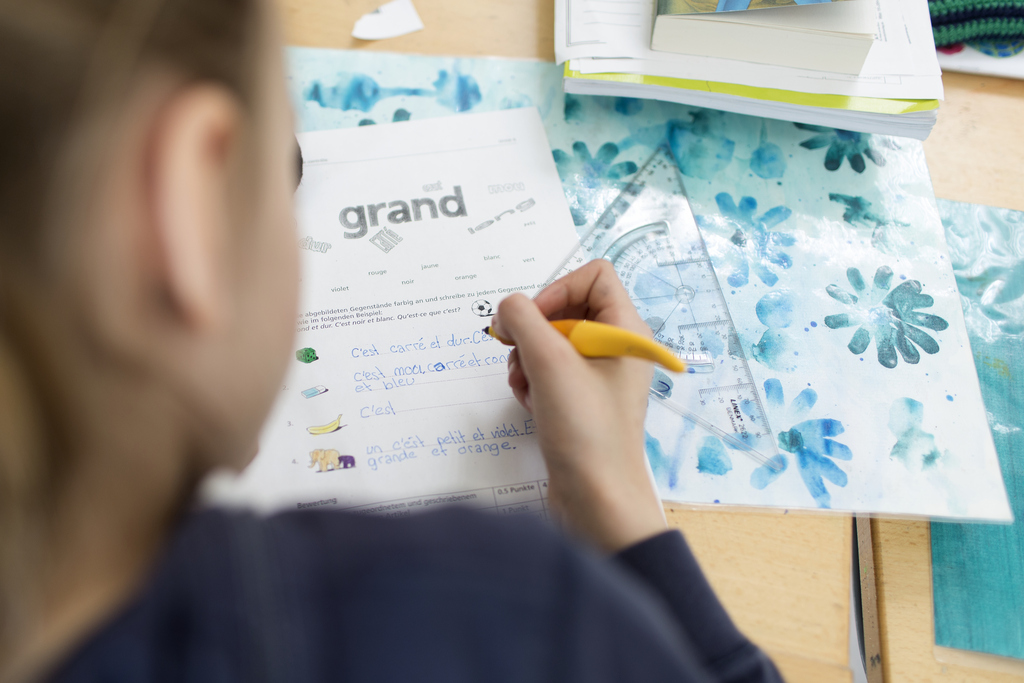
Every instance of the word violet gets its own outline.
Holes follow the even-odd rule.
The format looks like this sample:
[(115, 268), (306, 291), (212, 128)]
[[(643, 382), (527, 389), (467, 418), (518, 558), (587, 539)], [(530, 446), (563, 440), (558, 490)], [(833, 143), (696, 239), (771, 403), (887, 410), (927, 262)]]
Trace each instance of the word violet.
[(424, 211), (428, 212), (432, 219), (438, 218), (440, 213), (447, 217), (467, 217), (467, 211), (460, 185), (453, 186), (453, 194), (442, 197), (436, 201), (430, 198), (413, 199), (408, 202), (400, 200), (370, 204), (363, 206), (350, 206), (342, 209), (339, 215), (340, 222), (345, 229), (344, 239), (356, 239), (364, 237), (368, 231), (368, 227), (378, 227), (383, 220), (381, 214), (386, 211), (386, 220), (392, 224), (398, 224), (422, 220)]

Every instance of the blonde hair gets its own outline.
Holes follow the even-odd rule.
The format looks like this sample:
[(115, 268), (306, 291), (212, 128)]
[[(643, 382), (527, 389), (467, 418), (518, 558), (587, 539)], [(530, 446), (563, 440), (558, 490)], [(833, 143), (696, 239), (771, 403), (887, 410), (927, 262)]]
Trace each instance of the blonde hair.
[(62, 463), (74, 455), (75, 408), (90, 391), (67, 378), (73, 370), (63, 359), (71, 324), (62, 296), (49, 286), (61, 261), (58, 256), (75, 228), (74, 216), (99, 158), (114, 134), (111, 114), (126, 103), (139, 76), (152, 67), (168, 68), (186, 80), (215, 82), (232, 90), (244, 106), (252, 107), (255, 97), (262, 2), (251, 0), (0, 0), (0, 659), (8, 655), (16, 633), (30, 611), (19, 590), (35, 572), (53, 498), (59, 492)]

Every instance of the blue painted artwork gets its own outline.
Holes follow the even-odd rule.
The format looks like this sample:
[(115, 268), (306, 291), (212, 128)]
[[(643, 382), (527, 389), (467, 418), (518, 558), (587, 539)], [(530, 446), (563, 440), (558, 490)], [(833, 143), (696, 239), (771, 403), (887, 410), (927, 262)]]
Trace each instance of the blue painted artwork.
[(825, 288), (829, 296), (847, 307), (848, 312), (829, 315), (824, 318), (825, 325), (832, 329), (857, 327), (847, 346), (850, 352), (856, 355), (864, 354), (873, 339), (876, 346), (878, 363), (884, 367), (895, 368), (900, 355), (906, 363), (917, 364), (921, 358), (918, 348), (928, 354), (938, 354), (939, 346), (935, 339), (921, 328), (937, 331), (946, 330), (948, 322), (940, 317), (917, 310), (930, 307), (935, 303), (933, 297), (922, 293), (922, 284), (916, 280), (906, 280), (889, 292), (894, 273), (888, 266), (881, 266), (876, 270), (870, 292), (858, 268), (848, 268), (847, 276), (852, 292), (832, 283)]
[(441, 69), (432, 85), (433, 89), (421, 88), (381, 87), (373, 78), (361, 73), (354, 73), (335, 76), (329, 84), (315, 79), (304, 91), (303, 97), (306, 101), (318, 104), (322, 107), (339, 109), (343, 111), (356, 110), (368, 112), (375, 108), (378, 103), (385, 99), (405, 96), (430, 97), (446, 108), (456, 112), (468, 111), (481, 101), (479, 86), (472, 76)]
[(890, 457), (899, 460), (909, 467), (918, 469), (934, 466), (941, 454), (935, 443), (935, 436), (921, 429), (924, 405), (920, 402), (909, 398), (899, 398), (893, 404), (890, 410), (889, 430), (898, 438), (890, 453)]
[(690, 121), (669, 121), (668, 141), (683, 175), (709, 180), (732, 162), (736, 142), (726, 136), (726, 113), (708, 110), (689, 110)]
[[(645, 433), (645, 451), (648, 457), (656, 482), (663, 488), (676, 489), (683, 485), (685, 481), (681, 475), (684, 460), (675, 443), (667, 450), (663, 447), (660, 441), (649, 433)], [(685, 430), (675, 438), (679, 439), (693, 437), (691, 425), (690, 430)]]
[(430, 91), (418, 88), (383, 88), (372, 78), (363, 74), (352, 74), (340, 75), (329, 85), (314, 80), (304, 91), (304, 99), (309, 102), (318, 104), (322, 107), (339, 109), (343, 111), (355, 110), (370, 112), (382, 99), (406, 95), (429, 95)]
[(780, 147), (776, 144), (769, 141), (767, 134), (767, 125), (763, 123), (760, 138), (760, 145), (752, 154), (750, 162), (750, 170), (763, 179), (782, 178), (785, 173), (786, 167), (785, 157)]
[(871, 210), (872, 203), (863, 197), (846, 195), (841, 193), (834, 192), (829, 194), (829, 199), (844, 206), (842, 217), (844, 221), (857, 226), (865, 227), (871, 230), (871, 244), (882, 252), (898, 255), (910, 245), (901, 242), (900, 237), (910, 225), (889, 219), (879, 215)]
[[(553, 149), (553, 155), (560, 177), (564, 183), (585, 189), (594, 190), (609, 186), (633, 175), (639, 169), (634, 161), (615, 162), (620, 150), (614, 142), (606, 142), (598, 148), (596, 155), (592, 156), (586, 143), (578, 141), (573, 144), (571, 153), (558, 149)], [(574, 197), (575, 201), (570, 203), (570, 211), (577, 226), (587, 223), (591, 207), (581, 204), (589, 195), (585, 192), (579, 192)]]
[(866, 158), (878, 166), (885, 166), (885, 158), (878, 150), (872, 147), (873, 135), (805, 124), (795, 123), (796, 128), (817, 133), (816, 135), (801, 142), (800, 146), (811, 151), (828, 146), (824, 160), (824, 168), (830, 171), (836, 171), (842, 166), (844, 159), (848, 161), (850, 168), (860, 174), (866, 170)]
[(955, 272), (988, 418), (1014, 514), (1014, 524), (972, 524), (932, 523), (931, 542), (936, 645), (1024, 659), (1024, 529), (1024, 319), (1024, 298), (1020, 294), (1020, 275), (1024, 257), (1024, 213), (941, 200), (938, 204)]
[[(849, 480), (846, 473), (834, 460), (850, 461), (854, 455), (849, 447), (833, 438), (841, 435), (845, 431), (841, 421), (829, 418), (805, 419), (778, 433), (778, 442), (780, 449), (794, 455), (801, 478), (817, 507), (831, 508), (831, 494), (825, 480), (838, 487), (846, 487)], [(788, 458), (780, 454), (770, 464), (762, 465), (751, 474), (750, 483), (756, 489), (763, 490), (788, 468)], [(791, 422), (810, 413), (818, 399), (817, 392), (810, 388), (804, 388), (793, 400), (786, 412), (787, 421)], [(764, 384), (766, 399), (777, 415), (783, 412), (785, 392), (779, 379), (767, 379)], [(783, 471), (775, 471), (774, 465), (781, 465)]]
[[(758, 203), (753, 197), (743, 196), (738, 205), (728, 193), (722, 192), (714, 197), (724, 224), (734, 229), (729, 238), (733, 246), (726, 260), (727, 282), (731, 287), (741, 287), (747, 284), (751, 270), (761, 282), (772, 287), (778, 280), (777, 270), (791, 267), (792, 260), (783, 248), (794, 245), (793, 235), (773, 229), (792, 215), (792, 211), (785, 206), (776, 206), (755, 217)], [(700, 217), (697, 224), (704, 228), (708, 221), (707, 217)]]
[[(691, 296), (720, 287), (723, 302), (714, 322), (731, 323), (736, 332), (689, 329), (680, 319), (666, 332), (685, 350), (707, 359), (704, 370), (724, 379), (717, 384), (750, 388), (740, 399), (703, 393), (702, 374), (655, 375), (652, 400), (648, 411), (646, 449), (662, 497), (687, 503), (733, 504), (979, 519), (1009, 519), (1010, 513), (979, 387), (957, 287), (971, 300), (967, 316), (982, 319), (992, 333), (1020, 333), (1023, 317), (1012, 315), (1024, 302), (1024, 270), (1019, 263), (992, 258), (965, 270), (966, 255), (947, 247), (920, 142), (738, 115), (653, 100), (566, 95), (560, 66), (519, 60), (430, 57), (295, 48), (290, 51), (290, 88), (301, 130), (308, 131), (533, 106), (541, 115), (577, 233), (583, 235), (612, 204), (656, 149), (669, 149), (703, 240), (710, 268), (673, 258), (631, 275), (631, 294), (664, 303), (665, 313), (649, 310), (648, 324), (660, 328), (687, 311)], [(717, 433), (658, 401), (719, 411)], [(993, 236), (1009, 234), (1007, 226), (991, 226)], [(954, 237), (975, 244), (975, 232), (958, 236)], [(752, 454), (749, 443), (768, 445)]]
[(762, 335), (759, 341), (750, 347), (750, 359), (775, 371), (790, 372), (797, 370), (799, 353), (796, 349), (792, 336), (787, 330), (793, 322), (797, 304), (794, 294), (787, 290), (778, 290), (767, 293), (759, 299), (755, 307), (756, 318), (768, 328)]
[(725, 475), (732, 469), (732, 463), (724, 445), (718, 437), (708, 436), (703, 439), (698, 455), (698, 472), (715, 475)]

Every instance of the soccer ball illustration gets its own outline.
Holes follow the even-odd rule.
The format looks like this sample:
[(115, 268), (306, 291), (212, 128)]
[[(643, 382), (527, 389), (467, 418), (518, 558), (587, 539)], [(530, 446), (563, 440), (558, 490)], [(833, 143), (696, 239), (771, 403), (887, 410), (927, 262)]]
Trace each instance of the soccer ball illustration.
[(478, 299), (473, 303), (471, 308), (472, 312), (478, 316), (483, 317), (491, 316), (494, 313), (492, 304), (488, 301), (483, 299)]

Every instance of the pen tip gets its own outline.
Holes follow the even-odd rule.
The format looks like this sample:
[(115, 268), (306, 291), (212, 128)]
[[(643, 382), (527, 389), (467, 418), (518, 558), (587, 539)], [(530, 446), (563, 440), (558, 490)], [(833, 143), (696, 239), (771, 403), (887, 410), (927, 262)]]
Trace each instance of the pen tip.
[(488, 334), (490, 334), (490, 326), (483, 328), (483, 333)]

